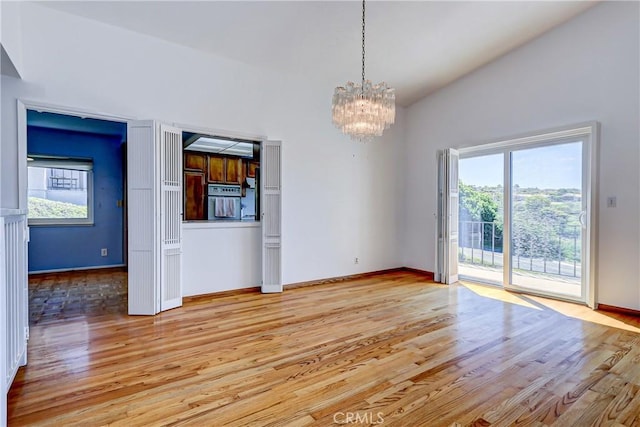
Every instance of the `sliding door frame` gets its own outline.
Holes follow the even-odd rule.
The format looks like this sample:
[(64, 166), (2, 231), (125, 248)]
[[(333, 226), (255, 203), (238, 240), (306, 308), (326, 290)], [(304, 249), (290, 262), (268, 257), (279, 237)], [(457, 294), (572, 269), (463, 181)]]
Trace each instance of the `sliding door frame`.
[(504, 170), (504, 198), (503, 261), (503, 288), (513, 291), (535, 294), (537, 292), (511, 285), (511, 232), (512, 228), (511, 199), (512, 174), (511, 153), (515, 151), (554, 145), (566, 142), (574, 142), (578, 139), (583, 142), (582, 158), (583, 174), (582, 191), (586, 198), (583, 202), (586, 223), (582, 245), (582, 298), (576, 299), (563, 295), (547, 294), (555, 298), (584, 303), (592, 308), (596, 308), (596, 288), (595, 284), (597, 261), (597, 218), (598, 184), (598, 152), (600, 127), (597, 121), (584, 123), (536, 132), (478, 145), (458, 149), (461, 158), (465, 158), (495, 154), (503, 154)]

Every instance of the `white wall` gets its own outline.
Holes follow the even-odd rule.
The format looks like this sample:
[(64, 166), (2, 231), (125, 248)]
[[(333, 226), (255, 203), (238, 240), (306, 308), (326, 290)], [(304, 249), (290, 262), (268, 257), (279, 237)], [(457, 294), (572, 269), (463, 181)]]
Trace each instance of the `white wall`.
[[(398, 123), (382, 140), (366, 145), (351, 142), (331, 125), (330, 106), (333, 87), (340, 82), (324, 83), (293, 75), (284, 75), (208, 55), (156, 39), (60, 12), (28, 2), (22, 5), (23, 80), (2, 76), (2, 207), (18, 207), (18, 192), (18, 160), (15, 101), (21, 98), (142, 119), (154, 119), (246, 134), (263, 135), (283, 141), (283, 280), (285, 284), (401, 266), (398, 244), (403, 201), (402, 150), (402, 108), (399, 112)], [(185, 230), (185, 257), (192, 257), (201, 266), (209, 261), (212, 272), (225, 267), (215, 255), (199, 252), (199, 248), (229, 247), (229, 233), (216, 230), (200, 233), (195, 230)], [(201, 268), (187, 273), (187, 294), (212, 292), (221, 288), (209, 281), (211, 271)], [(244, 271), (228, 281), (235, 287), (255, 286), (258, 273), (253, 262), (249, 273)], [(353, 261), (354, 257), (361, 259), (357, 266)]]
[(2, 52), (2, 72), (15, 77), (19, 77), (22, 71), (22, 54), (21, 31), (21, 3), (17, 1), (2, 1), (0, 4), (0, 44), (4, 52)]
[[(605, 2), (585, 12), (574, 19), (413, 105), (407, 111), (406, 145), (407, 191), (413, 196), (407, 199), (406, 219), (404, 231), (405, 265), (433, 271), (435, 262), (434, 246), (435, 224), (431, 216), (436, 210), (436, 151), (441, 148), (466, 146), (499, 140), (510, 136), (593, 120), (601, 122), (598, 253), (599, 261), (597, 284), (598, 302), (640, 310), (640, 240), (639, 229), (640, 111), (639, 4), (635, 2)], [(617, 208), (606, 208), (606, 196), (617, 196)]]
[(197, 295), (249, 287), (259, 287), (261, 283), (261, 230), (260, 226), (238, 227), (234, 224), (225, 225), (217, 224), (212, 225), (204, 223), (190, 223), (183, 226), (183, 295)]

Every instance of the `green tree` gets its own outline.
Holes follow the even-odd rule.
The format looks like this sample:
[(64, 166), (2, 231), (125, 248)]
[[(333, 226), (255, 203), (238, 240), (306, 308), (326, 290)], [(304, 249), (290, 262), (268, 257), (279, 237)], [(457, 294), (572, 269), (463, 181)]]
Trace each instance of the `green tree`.
[[(498, 200), (501, 200), (501, 187), (485, 188), (479, 189), (471, 185), (467, 185), (461, 181), (459, 182), (460, 200), (460, 219), (461, 223), (467, 221), (484, 222), (482, 231), (484, 244), (486, 249), (491, 249), (492, 245), (500, 252), (502, 248), (502, 235), (503, 223)], [(496, 223), (495, 228), (489, 223)], [(496, 240), (492, 242), (492, 238)]]
[(570, 219), (578, 216), (573, 212), (574, 207), (564, 203), (552, 202), (557, 190), (540, 190), (536, 193), (521, 195), (514, 200), (513, 209), (513, 237), (514, 253), (527, 257), (552, 259), (556, 260), (575, 256), (571, 246), (562, 243), (563, 238), (570, 239), (574, 237), (573, 226), (568, 226)]
[[(581, 230), (579, 219), (581, 208), (581, 194), (579, 189), (542, 189), (530, 187), (522, 188), (515, 184), (512, 190), (512, 214), (513, 225), (512, 232), (512, 248), (514, 255), (541, 259), (570, 261), (580, 258), (580, 245), (579, 241)], [(460, 220), (461, 246), (472, 246), (468, 236), (479, 231), (479, 222), (484, 222), (482, 231), (484, 248), (489, 250), (493, 247), (497, 251), (502, 251), (503, 229), (503, 186), (487, 186), (479, 187), (460, 182)], [(474, 222), (473, 231), (468, 223)], [(478, 244), (476, 239), (474, 248)]]

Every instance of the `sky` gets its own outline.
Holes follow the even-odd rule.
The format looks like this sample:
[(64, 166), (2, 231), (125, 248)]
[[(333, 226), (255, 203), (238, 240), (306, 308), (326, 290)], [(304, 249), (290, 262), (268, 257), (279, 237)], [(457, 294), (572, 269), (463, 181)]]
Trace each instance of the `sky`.
[[(555, 189), (560, 188), (581, 188), (582, 143), (578, 142), (570, 143), (513, 151), (512, 163), (513, 183), (523, 188)], [(503, 184), (503, 154), (460, 159), (460, 178), (464, 183), (479, 186), (494, 186)]]

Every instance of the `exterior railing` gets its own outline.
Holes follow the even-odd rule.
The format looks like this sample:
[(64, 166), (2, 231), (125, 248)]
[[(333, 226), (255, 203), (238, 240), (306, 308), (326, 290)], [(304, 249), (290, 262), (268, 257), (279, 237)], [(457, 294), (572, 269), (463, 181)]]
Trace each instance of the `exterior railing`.
[[(581, 277), (580, 246), (579, 231), (577, 226), (573, 226), (571, 233), (558, 233), (554, 236), (539, 237), (536, 242), (529, 239), (525, 254), (517, 245), (512, 245), (512, 267), (515, 269), (561, 276), (576, 277)], [(492, 267), (500, 267), (504, 266), (502, 248), (502, 237), (500, 227), (496, 222), (476, 221), (459, 221), (459, 261), (464, 264), (468, 264)], [(562, 252), (565, 247), (572, 248), (571, 254), (568, 256)]]

